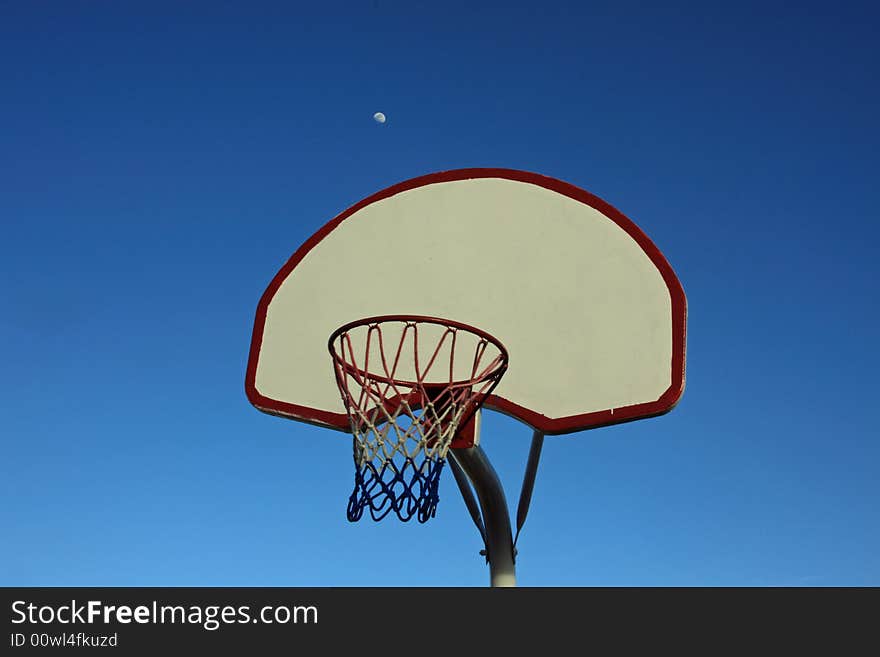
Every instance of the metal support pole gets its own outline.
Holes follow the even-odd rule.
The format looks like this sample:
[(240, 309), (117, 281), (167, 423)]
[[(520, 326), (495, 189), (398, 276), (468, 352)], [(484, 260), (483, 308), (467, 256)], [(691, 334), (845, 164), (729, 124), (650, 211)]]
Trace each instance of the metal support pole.
[(490, 569), (490, 583), (492, 587), (516, 587), (513, 540), (507, 503), (499, 477), (480, 446), (470, 448), (454, 449), (449, 452), (468, 477), (475, 490), (482, 512), (487, 552)]

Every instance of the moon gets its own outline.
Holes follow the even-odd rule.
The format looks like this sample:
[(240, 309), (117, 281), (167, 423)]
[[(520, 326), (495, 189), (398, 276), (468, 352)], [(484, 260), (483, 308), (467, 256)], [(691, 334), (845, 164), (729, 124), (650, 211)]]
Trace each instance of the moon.
[(373, 120), (380, 124), (384, 124), (386, 121), (386, 117), (384, 113), (380, 112), (377, 112), (373, 114)]

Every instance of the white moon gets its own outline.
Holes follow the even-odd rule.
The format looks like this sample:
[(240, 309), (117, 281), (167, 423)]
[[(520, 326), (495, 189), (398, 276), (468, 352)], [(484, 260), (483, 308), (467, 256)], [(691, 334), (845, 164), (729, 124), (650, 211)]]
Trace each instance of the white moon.
[(384, 113), (380, 112), (376, 112), (375, 114), (374, 112), (373, 118), (376, 122), (381, 124), (385, 123), (386, 119), (386, 117)]

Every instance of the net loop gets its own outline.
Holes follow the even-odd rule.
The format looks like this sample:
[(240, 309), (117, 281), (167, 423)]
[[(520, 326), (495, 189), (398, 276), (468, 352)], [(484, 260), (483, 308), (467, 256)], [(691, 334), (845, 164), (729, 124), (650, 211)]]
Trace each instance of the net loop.
[(329, 341), (335, 376), (352, 429), (355, 482), (346, 513), (350, 521), (358, 521), (367, 510), (375, 521), (393, 513), (404, 522), (414, 517), (424, 523), (437, 513), (439, 479), (449, 450), (474, 432), (473, 417), (500, 380), (508, 365), (508, 352), (496, 338), (481, 330), (450, 320), (430, 317), (397, 315), (368, 318), (349, 323), (334, 331)]

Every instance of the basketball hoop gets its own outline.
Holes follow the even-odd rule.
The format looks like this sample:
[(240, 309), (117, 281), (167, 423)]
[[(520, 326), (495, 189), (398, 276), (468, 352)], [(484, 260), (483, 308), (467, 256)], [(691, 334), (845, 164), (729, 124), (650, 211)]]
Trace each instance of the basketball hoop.
[(367, 507), (373, 520), (380, 520), (393, 511), (404, 522), (415, 516), (423, 523), (436, 514), (440, 473), (450, 448), (473, 446), (478, 437), (475, 428), (475, 415), (507, 369), (508, 355), (503, 345), (488, 333), (455, 321), (429, 317), (400, 315), (365, 318), (346, 324), (332, 333), (328, 342), (336, 378), (354, 437), (355, 484), (347, 509), (348, 520), (359, 521)]

